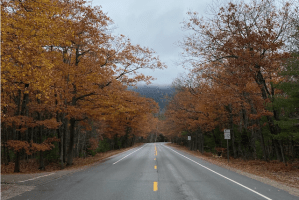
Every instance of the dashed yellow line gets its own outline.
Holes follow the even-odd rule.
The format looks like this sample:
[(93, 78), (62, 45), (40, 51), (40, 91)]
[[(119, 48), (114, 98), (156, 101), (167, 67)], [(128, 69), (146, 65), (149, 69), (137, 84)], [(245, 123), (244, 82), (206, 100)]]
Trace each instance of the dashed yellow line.
[[(158, 182), (153, 182), (153, 191), (158, 191)], [(155, 144), (155, 156), (157, 156), (157, 149)], [(157, 169), (157, 167), (155, 164), (154, 169)], [(153, 159), (156, 160), (156, 158)]]
[(153, 182), (153, 191), (157, 191), (158, 189), (158, 182)]

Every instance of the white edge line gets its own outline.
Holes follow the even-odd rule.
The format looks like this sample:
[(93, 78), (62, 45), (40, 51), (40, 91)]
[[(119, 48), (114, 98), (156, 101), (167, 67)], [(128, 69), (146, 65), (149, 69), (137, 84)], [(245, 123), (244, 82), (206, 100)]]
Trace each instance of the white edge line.
[(37, 179), (42, 177), (49, 176), (53, 174), (54, 174), (56, 173), (51, 173), (49, 174), (37, 177), (30, 179), (29, 179), (22, 181), (17, 181), (21, 183), (24, 182)]
[[(43, 177), (49, 176), (53, 174), (54, 174), (56, 173), (52, 173), (45, 175), (36, 177), (31, 179), (29, 179), (22, 181), (18, 181), (19, 183), (26, 182), (28, 181), (37, 179)], [(135, 151), (124, 157), (118, 161), (112, 164), (115, 164), (126, 157), (135, 152), (139, 150), (145, 146), (146, 144), (144, 146), (140, 148)]]
[(119, 160), (113, 163), (113, 165), (117, 163), (130, 155), (141, 149), (145, 146), (147, 145), (145, 143), (145, 145), (138, 149), (132, 152)]
[(257, 192), (256, 191), (249, 188), (229, 178), (209, 168), (205, 166), (200, 164), (193, 160), (185, 156), (170, 148), (164, 145), (163, 146), (165, 147), (184, 157), (189, 160), (197, 164), (206, 169), (207, 169), (212, 172), (232, 182), (238, 185), (239, 185), (244, 188), (249, 190), (250, 191), (255, 193), (263, 197), (268, 200), (273, 200), (269, 198), (268, 197), (261, 194)]
[(114, 157), (127, 153), (127, 152), (132, 150), (133, 149), (138, 148), (136, 147), (129, 149), (118, 154), (116, 154), (109, 157)]

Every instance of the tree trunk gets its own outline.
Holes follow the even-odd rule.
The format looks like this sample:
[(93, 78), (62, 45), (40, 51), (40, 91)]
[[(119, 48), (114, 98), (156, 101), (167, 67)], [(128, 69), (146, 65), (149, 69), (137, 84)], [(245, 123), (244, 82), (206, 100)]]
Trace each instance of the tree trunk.
[[(29, 144), (30, 143), (29, 136), (28, 138), (29, 132), (28, 128), (26, 131), (26, 140)], [(28, 163), (29, 160), (28, 155), (27, 153), (26, 155), (26, 162)], [(28, 116), (28, 115), (27, 114), (27, 116)], [(30, 128), (29, 127), (29, 129), (30, 129)]]
[(284, 152), (283, 143), (280, 139), (279, 142), (281, 153), (282, 159), (284, 164), (287, 166), (286, 160), (284, 154)]
[[(77, 149), (75, 157), (78, 157), (80, 154), (79, 150), (80, 144), (80, 138), (81, 140), (78, 130), (76, 136), (77, 134), (77, 143), (76, 147)], [(76, 128), (79, 129), (79, 127)]]
[(64, 169), (64, 158), (63, 160), (64, 156), (64, 135), (63, 131), (58, 131), (61, 133), (60, 140), (60, 155), (61, 169)]
[(283, 161), (281, 156), (281, 152), (279, 150), (279, 146), (277, 145), (279, 145), (277, 140), (272, 140), (272, 142), (274, 146), (275, 151), (277, 159), (278, 160), (281, 162)]
[(212, 131), (215, 144), (216, 147), (219, 147), (220, 145), (219, 141), (217, 139), (215, 132), (215, 130)]
[(254, 131), (252, 127), (251, 141), (251, 145), (253, 150), (253, 157), (256, 161), (257, 158), (256, 153), (256, 146), (255, 142), (256, 144), (255, 130)]
[(231, 129), (231, 133), (232, 141), (230, 142), (232, 142), (233, 156), (236, 160), (237, 157), (237, 153), (235, 143), (235, 134), (233, 129)]
[(8, 165), (8, 159), (7, 158), (8, 150), (6, 146), (6, 143), (4, 142), (2, 143), (3, 149), (3, 160), (5, 165)]
[[(40, 151), (39, 153), (40, 157), (40, 160), (39, 165), (40, 163), (39, 169), (41, 170), (45, 170), (44, 160), (43, 155), (43, 151)], [(42, 128), (41, 125), (39, 129), (40, 135), (39, 140), (40, 138), (40, 143), (44, 142), (42, 140)]]
[(62, 169), (64, 168), (63, 155), (63, 132), (61, 130), (61, 126), (59, 126), (57, 130), (57, 134), (59, 139), (60, 139), (59, 146), (59, 158), (61, 166), (61, 170)]
[[(63, 155), (64, 154), (63, 147), (63, 133), (61, 129), (62, 128), (62, 124), (61, 127), (60, 125), (56, 131), (57, 131), (58, 138), (60, 139), (59, 146), (59, 158), (61, 166), (60, 168), (62, 169), (64, 168)], [(57, 110), (56, 115), (56, 121), (58, 122), (62, 122), (64, 117), (64, 114), (60, 114)], [(55, 94), (56, 101), (55, 102), (56, 106), (58, 106), (58, 103), (57, 94)]]
[(240, 154), (242, 158), (244, 158), (244, 154), (241, 147), (241, 141), (239, 141), (238, 144), (238, 148), (239, 154)]
[(233, 117), (232, 110), (232, 106), (230, 103), (228, 107), (229, 115), (229, 124), (231, 136), (232, 142), (231, 140), (233, 152), (233, 157), (235, 158), (237, 157), (236, 153), (235, 140), (233, 130)]
[[(25, 115), (26, 108), (29, 98), (29, 93), (28, 95), (27, 90), (29, 86), (29, 84), (25, 84), (25, 89), (24, 91), (22, 105), (21, 102), (21, 90), (17, 91), (19, 92), (18, 99), (18, 112), (17, 116), (19, 114), (23, 116)], [(18, 151), (16, 152), (15, 165), (14, 172), (20, 172), (20, 151)], [(20, 140), (21, 138), (21, 134), (18, 130), (17, 132), (17, 140)], [(20, 110), (20, 114), (19, 112)], [(19, 128), (21, 128), (20, 126)]]
[[(39, 169), (41, 170), (45, 170), (44, 161), (43, 155), (43, 151), (39, 151), (40, 158), (39, 161)], [(43, 127), (41, 126), (39, 126), (39, 143), (41, 144), (43, 141), (42, 137)], [(41, 113), (38, 112), (37, 114), (38, 116), (38, 120), (40, 121), (42, 120)], [(39, 105), (41, 103), (39, 99), (37, 100), (38, 102)]]
[(262, 132), (260, 128), (259, 127), (258, 132), (260, 136), (261, 142), (260, 140), (261, 144), (263, 153), (263, 157), (265, 161), (268, 161), (268, 158), (265, 146), (264, 138)]
[(295, 155), (296, 157), (295, 153), (294, 146), (293, 136), (291, 136), (291, 152), (292, 158), (292, 162), (295, 161)]
[(87, 134), (86, 132), (83, 136), (83, 142), (81, 147), (82, 157), (85, 158), (86, 157), (85, 154), (84, 148), (86, 144), (86, 134)]
[(43, 170), (44, 172), (45, 168), (43, 155), (43, 151), (41, 151), (39, 152), (40, 158), (39, 162), (40, 160), (39, 165), (39, 170)]
[(135, 144), (135, 140), (136, 140), (135, 134), (133, 134), (132, 141), (131, 147), (132, 146), (136, 145)]
[(3, 139), (2, 143), (3, 149), (3, 160), (5, 165), (8, 165), (9, 161), (8, 160), (9, 155), (9, 151), (6, 145), (7, 144), (8, 136), (6, 123), (2, 123), (2, 127), (4, 130), (1, 135), (3, 135)]
[(70, 139), (68, 151), (67, 160), (67, 164), (68, 166), (73, 164), (73, 153), (75, 134), (75, 128), (76, 120), (73, 118), (71, 118), (70, 121)]
[[(271, 93), (267, 90), (267, 87), (263, 76), (260, 70), (258, 70), (255, 79), (256, 83), (259, 85), (261, 90), (262, 96), (264, 100), (268, 99), (268, 98), (267, 94)], [(280, 129), (278, 126), (274, 124), (274, 120), (272, 116), (267, 116), (267, 119), (270, 131), (272, 135), (276, 135), (278, 134)], [(276, 154), (278, 160), (282, 162), (283, 160), (284, 155), (282, 155), (280, 154), (284, 151), (283, 150), (279, 150), (280, 148), (278, 140), (273, 140)], [(276, 110), (273, 107), (273, 112), (275, 119), (275, 120), (279, 120), (278, 117)], [(272, 86), (271, 94), (272, 96), (271, 101), (273, 102), (274, 93), (274, 89)], [(257, 66), (255, 67), (258, 69), (261, 67)]]
[(273, 157), (274, 159), (274, 149), (273, 138), (270, 145), (270, 140), (268, 140), (268, 147), (267, 145), (268, 149), (267, 147), (269, 159), (270, 161)]
[(62, 135), (63, 137), (63, 163), (66, 163), (67, 159), (67, 142), (68, 126), (68, 120), (69, 119), (65, 118), (64, 126)]
[(6, 160), (7, 158), (7, 163), (8, 165), (10, 161), (11, 163), (10, 154), (10, 149), (9, 151), (8, 147), (6, 147), (7, 151), (6, 157), (7, 155)]
[(19, 163), (20, 159), (20, 152), (18, 151), (16, 152), (15, 153), (15, 163), (14, 172), (16, 173), (20, 172), (20, 161)]
[[(16, 100), (17, 106), (17, 110), (15, 115), (17, 116), (20, 115), (21, 105), (21, 91), (19, 88), (18, 93), (18, 95)], [(19, 162), (20, 156), (18, 151), (13, 152), (15, 153), (15, 161), (14, 172), (20, 172), (20, 166)], [(14, 124), (13, 127), (16, 137), (15, 136), (16, 140), (19, 140), (19, 133), (20, 135), (19, 131), (16, 131), (16, 128)]]
[(201, 149), (200, 150), (203, 155), (204, 151), (204, 136), (202, 131), (200, 131), (200, 135), (201, 139), (200, 137)]

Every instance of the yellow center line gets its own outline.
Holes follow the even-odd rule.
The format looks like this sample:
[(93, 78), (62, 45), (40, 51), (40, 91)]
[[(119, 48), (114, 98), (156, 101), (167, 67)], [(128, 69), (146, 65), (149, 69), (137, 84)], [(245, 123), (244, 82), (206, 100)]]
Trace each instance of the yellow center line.
[(153, 182), (153, 191), (157, 191), (158, 189), (158, 182)]
[(154, 168), (157, 169), (157, 166), (155, 164)]

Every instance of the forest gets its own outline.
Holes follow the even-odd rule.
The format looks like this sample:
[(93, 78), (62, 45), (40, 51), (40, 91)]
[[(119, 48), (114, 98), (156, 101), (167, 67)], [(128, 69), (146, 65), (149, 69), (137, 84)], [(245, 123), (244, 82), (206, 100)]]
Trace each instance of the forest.
[(140, 73), (139, 69), (162, 69), (166, 67), (152, 49), (138, 45), (133, 45), (129, 39), (123, 35), (113, 35), (113, 22), (98, 6), (92, 6), (84, 0), (67, 1), (53, 0), (38, 0), (14, 1), (4, 0), (1, 7), (1, 116), (1, 161), (5, 166), (14, 161), (14, 172), (20, 172), (20, 161), (35, 159), (39, 162), (39, 169), (44, 170), (46, 165), (51, 162), (60, 163), (61, 168), (72, 165), (74, 158), (90, 156), (100, 152), (131, 146), (137, 142), (142, 142), (152, 130), (157, 122), (153, 114), (158, 112), (159, 106), (154, 100), (140, 96), (137, 92), (128, 90), (127, 86), (134, 86), (140, 82), (150, 83), (154, 78)]
[[(285, 3), (279, 6), (270, 0), (252, 0), (249, 4), (240, 1), (212, 9), (209, 17), (203, 18), (196, 12), (188, 12), (182, 28), (189, 33), (178, 43), (183, 52), (181, 66), (190, 69), (190, 73), (173, 81), (174, 90), (158, 90), (171, 95), (164, 100), (168, 103), (161, 114), (159, 106), (164, 106), (159, 93), (153, 98), (148, 98), (147, 94), (133, 89), (137, 84), (143, 82), (149, 85), (154, 78), (140, 73), (141, 69), (163, 69), (167, 67), (152, 49), (133, 44), (127, 36), (113, 34), (113, 21), (100, 8), (82, 0), (65, 1), (61, 0), (31, 0), (19, 1), (3, 0), (1, 10), (1, 165), (7, 165), (14, 162), (14, 172), (21, 172), (20, 162), (32, 159), (39, 163), (39, 169), (43, 171), (50, 162), (60, 163), (61, 169), (73, 165), (74, 158), (93, 156), (97, 153), (128, 147), (141, 142), (169, 141), (187, 146), (192, 150), (224, 155), (228, 153), (223, 133), (224, 129), (230, 129), (229, 152), (234, 158), (272, 160), (278, 160), (286, 164), (299, 159), (299, 31), (298, 4)], [(186, 136), (191, 136), (192, 140), (188, 141)]]
[[(247, 160), (261, 159), (266, 161), (277, 160), (286, 164), (299, 159), (299, 47), (299, 35), (298, 4), (286, 3), (277, 7), (274, 1), (252, 1), (248, 4), (241, 1), (235, 3), (229, 3), (217, 10), (212, 8), (207, 18), (201, 18), (197, 12), (189, 12), (188, 17), (183, 24), (183, 28), (190, 34), (180, 41), (180, 45), (183, 50), (183, 58), (182, 65), (191, 68), (191, 72), (187, 76), (178, 78), (173, 82), (176, 92), (169, 104), (165, 113), (165, 119), (161, 128), (163, 132), (172, 142), (189, 147), (192, 150), (197, 150), (202, 153), (210, 152), (217, 156), (229, 153), (232, 157)], [(227, 142), (224, 138), (224, 129), (230, 129), (231, 139)], [(187, 136), (191, 136), (191, 141), (187, 141)]]

